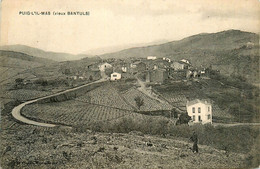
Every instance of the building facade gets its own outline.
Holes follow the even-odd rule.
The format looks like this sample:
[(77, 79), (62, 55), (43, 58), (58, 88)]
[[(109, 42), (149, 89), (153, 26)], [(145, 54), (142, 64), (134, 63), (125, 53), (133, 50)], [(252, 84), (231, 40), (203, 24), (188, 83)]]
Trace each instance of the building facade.
[(201, 123), (203, 124), (210, 123), (211, 125), (212, 121), (212, 106), (208, 101), (204, 100), (194, 99), (196, 100), (189, 101), (187, 102), (186, 107), (188, 114), (191, 118), (194, 124), (195, 123)]
[(115, 72), (111, 74), (111, 78), (109, 78), (113, 81), (121, 79), (121, 74), (116, 72)]
[(179, 70), (188, 69), (189, 68), (189, 64), (185, 63), (186, 62), (182, 62), (178, 61), (180, 62), (174, 62), (171, 64), (171, 68), (173, 68), (175, 70)]
[(112, 68), (112, 65), (108, 63), (104, 63), (100, 65), (99, 68), (100, 71), (104, 71), (109, 68)]
[(147, 60), (156, 60), (158, 58), (155, 56), (147, 56)]

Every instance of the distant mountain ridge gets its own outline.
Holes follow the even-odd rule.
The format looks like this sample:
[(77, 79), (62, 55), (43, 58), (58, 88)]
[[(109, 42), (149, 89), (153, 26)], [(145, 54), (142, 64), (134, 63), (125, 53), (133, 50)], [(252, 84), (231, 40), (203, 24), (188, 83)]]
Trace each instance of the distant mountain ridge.
[(6, 46), (0, 46), (0, 50), (10, 51), (19, 52), (32, 56), (48, 59), (56, 61), (63, 61), (72, 60), (76, 60), (87, 57), (91, 57), (90, 56), (85, 54), (76, 55), (65, 53), (53, 52), (45, 51), (37, 48), (29, 47), (31, 46), (21, 45), (8, 45)]
[[(37, 63), (44, 64), (50, 64), (55, 63), (57, 62), (49, 59), (48, 59), (32, 56), (29, 55), (21, 52), (17, 52), (5, 50), (0, 50), (0, 58), (3, 59), (1, 58), (6, 58), (18, 60), (24, 61)], [(7, 61), (9, 61), (8, 59)]]
[(248, 42), (252, 42), (258, 45), (259, 39), (259, 35), (254, 33), (239, 31), (241, 30), (227, 30), (229, 31), (224, 31), (216, 33), (204, 33), (196, 35), (191, 36), (178, 41), (174, 41), (161, 44), (157, 45), (153, 45), (133, 48), (122, 50), (118, 52), (110, 53), (99, 56), (105, 58), (110, 58), (110, 57), (114, 58), (135, 57), (145, 57), (151, 55), (157, 56), (159, 57), (163, 57), (167, 56), (174, 57), (180, 54), (185, 54), (193, 52), (197, 50), (201, 50), (212, 51), (216, 52), (217, 51), (229, 50), (241, 47), (241, 46), (246, 44)]
[(94, 49), (83, 52), (83, 54), (98, 55), (102, 55), (108, 53), (112, 53), (117, 52), (122, 50), (131, 48), (135, 47), (139, 47), (151, 45), (155, 45), (162, 44), (170, 41), (166, 40), (158, 40), (156, 41), (155, 41), (147, 43), (141, 43), (131, 44), (115, 46), (106, 47)]

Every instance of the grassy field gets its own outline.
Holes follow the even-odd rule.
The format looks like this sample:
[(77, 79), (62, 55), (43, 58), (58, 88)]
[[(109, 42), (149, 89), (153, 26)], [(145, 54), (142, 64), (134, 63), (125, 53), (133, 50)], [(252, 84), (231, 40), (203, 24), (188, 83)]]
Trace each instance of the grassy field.
[[(3, 134), (0, 153), (4, 154), (1, 158), (1, 166), (4, 168), (196, 168), (215, 167), (220, 168), (241, 167), (245, 166), (243, 159), (244, 155), (231, 153), (229, 157), (225, 156), (225, 152), (206, 146), (199, 146), (202, 149), (200, 154), (193, 154), (188, 148), (192, 144), (186, 142), (170, 139), (165, 139), (147, 135), (140, 136), (133, 133), (127, 134), (122, 134), (96, 133), (91, 131), (83, 133), (75, 133), (70, 130), (56, 128), (50, 129), (46, 129), (30, 126), (23, 125), (19, 126), (14, 126), (12, 131), (4, 131), (0, 134)], [(147, 146), (146, 142), (152, 144), (152, 146)], [(7, 142), (10, 138), (12, 140)]]

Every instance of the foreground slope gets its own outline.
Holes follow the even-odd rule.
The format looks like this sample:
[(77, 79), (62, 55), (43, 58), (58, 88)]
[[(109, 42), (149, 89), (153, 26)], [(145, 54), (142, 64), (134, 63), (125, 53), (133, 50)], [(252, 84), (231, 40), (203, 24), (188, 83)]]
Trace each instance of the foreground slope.
[(200, 154), (193, 154), (189, 148), (193, 145), (185, 141), (180, 141), (173, 138), (160, 138), (155, 136), (145, 135), (138, 135), (138, 133), (132, 132), (128, 134), (121, 134), (97, 133), (89, 131), (82, 133), (74, 133), (71, 129), (51, 128), (42, 128), (24, 125), (16, 125), (11, 128), (16, 130), (6, 130), (1, 133), (3, 137), (1, 144), (5, 149), (1, 148), (1, 165), (5, 168), (55, 168), (143, 168), (243, 168), (245, 165), (245, 156), (241, 154), (228, 153), (206, 146), (199, 145)]

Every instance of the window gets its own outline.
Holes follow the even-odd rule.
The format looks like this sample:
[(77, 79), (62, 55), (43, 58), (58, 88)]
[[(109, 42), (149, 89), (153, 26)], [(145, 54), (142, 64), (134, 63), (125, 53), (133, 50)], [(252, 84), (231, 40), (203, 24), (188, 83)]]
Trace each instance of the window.
[(202, 108), (198, 107), (198, 113), (201, 113), (201, 109)]
[(211, 119), (211, 115), (209, 113), (208, 115), (208, 119)]
[(192, 118), (193, 121), (195, 121), (195, 115), (193, 115)]
[(208, 107), (208, 112), (210, 112), (210, 107)]
[(198, 116), (198, 121), (201, 121), (201, 116)]
[(117, 77), (117, 75), (113, 75), (113, 77)]
[(193, 113), (195, 113), (195, 107), (193, 107), (192, 110)]

